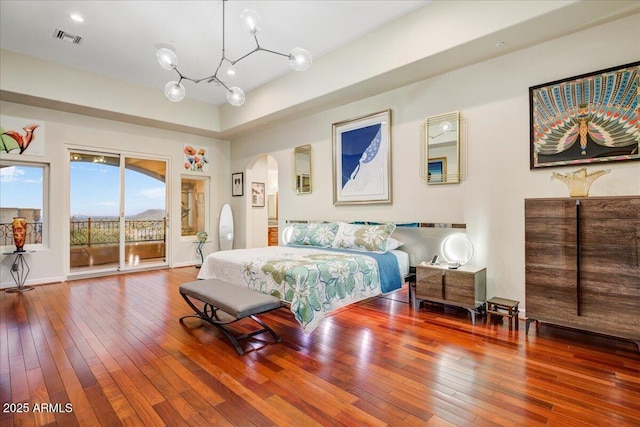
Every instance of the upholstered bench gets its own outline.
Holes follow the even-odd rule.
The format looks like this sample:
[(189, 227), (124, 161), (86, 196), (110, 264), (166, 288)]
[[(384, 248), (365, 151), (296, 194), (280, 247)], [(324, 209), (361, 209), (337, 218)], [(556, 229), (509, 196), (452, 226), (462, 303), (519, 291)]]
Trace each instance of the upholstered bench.
[[(270, 333), (277, 342), (281, 341), (280, 337), (270, 328), (254, 315), (281, 308), (281, 302), (279, 298), (261, 293), (216, 279), (208, 279), (189, 282), (180, 286), (180, 293), (190, 307), (194, 310), (196, 314), (184, 316), (179, 321), (184, 324), (183, 319), (191, 317), (203, 320), (219, 328), (232, 343), (238, 354), (243, 355), (244, 351), (239, 345), (238, 341), (266, 332)], [(242, 335), (234, 335), (224, 326), (235, 321), (248, 317), (261, 325), (261, 329)], [(195, 299), (205, 304), (201, 310), (194, 304)]]

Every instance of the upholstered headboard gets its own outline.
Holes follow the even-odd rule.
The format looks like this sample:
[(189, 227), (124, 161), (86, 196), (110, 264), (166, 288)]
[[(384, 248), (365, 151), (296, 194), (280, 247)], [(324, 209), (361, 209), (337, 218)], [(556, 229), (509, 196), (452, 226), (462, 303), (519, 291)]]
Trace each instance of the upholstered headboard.
[[(442, 241), (449, 235), (457, 233), (466, 233), (466, 224), (438, 223), (412, 222), (396, 222), (396, 228), (391, 236), (404, 244), (397, 249), (409, 253), (410, 266), (414, 267), (423, 261), (428, 261), (432, 259), (435, 254), (441, 256), (440, 249)], [(318, 220), (286, 220), (286, 224), (299, 223), (304, 223), (327, 222)], [(389, 223), (389, 221), (385, 222), (365, 221), (344, 221), (347, 222), (365, 224), (374, 224)]]

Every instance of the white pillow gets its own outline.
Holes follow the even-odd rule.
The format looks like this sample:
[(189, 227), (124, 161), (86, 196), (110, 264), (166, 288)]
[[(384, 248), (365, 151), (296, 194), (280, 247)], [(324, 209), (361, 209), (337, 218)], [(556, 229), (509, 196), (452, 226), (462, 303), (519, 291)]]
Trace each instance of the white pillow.
[(387, 244), (387, 251), (394, 250), (403, 245), (404, 243), (392, 237), (390, 237)]

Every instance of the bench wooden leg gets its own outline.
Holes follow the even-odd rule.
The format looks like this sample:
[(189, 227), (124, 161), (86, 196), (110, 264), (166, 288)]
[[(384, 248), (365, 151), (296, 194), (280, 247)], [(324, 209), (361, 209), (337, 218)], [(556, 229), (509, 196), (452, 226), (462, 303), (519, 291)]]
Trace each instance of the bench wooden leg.
[(277, 335), (275, 331), (265, 324), (264, 322), (254, 315), (248, 316), (263, 328), (241, 335), (234, 335), (224, 326), (240, 320), (217, 308), (209, 303), (204, 303), (203, 309), (199, 309), (191, 300), (188, 296), (181, 294), (189, 306), (193, 309), (196, 314), (183, 316), (179, 320), (182, 325), (185, 318), (195, 318), (203, 320), (219, 329), (229, 340), (239, 355), (243, 355), (244, 353), (238, 341), (246, 339), (265, 332), (269, 332), (277, 343), (282, 339)]

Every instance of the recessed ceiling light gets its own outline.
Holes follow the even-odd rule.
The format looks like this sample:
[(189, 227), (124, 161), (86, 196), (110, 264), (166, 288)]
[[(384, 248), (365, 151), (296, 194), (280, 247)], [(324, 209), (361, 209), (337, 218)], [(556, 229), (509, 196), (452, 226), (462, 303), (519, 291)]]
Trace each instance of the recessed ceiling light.
[(81, 23), (84, 22), (84, 18), (80, 14), (74, 13), (73, 13), (69, 15), (69, 16), (73, 21)]
[(503, 47), (505, 44), (505, 43), (501, 41), (497, 43), (496, 42), (496, 47), (499, 48)]

